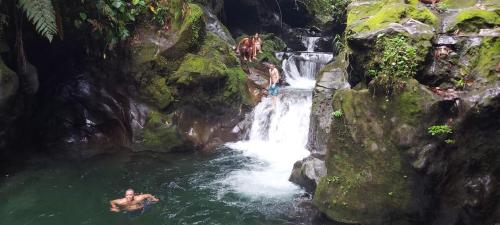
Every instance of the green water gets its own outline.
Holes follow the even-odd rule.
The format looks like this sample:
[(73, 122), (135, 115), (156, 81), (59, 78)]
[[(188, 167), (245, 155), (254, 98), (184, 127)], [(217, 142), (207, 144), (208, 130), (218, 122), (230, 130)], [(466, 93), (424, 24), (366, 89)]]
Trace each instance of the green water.
[[(3, 173), (0, 182), (0, 225), (31, 225), (116, 224), (248, 224), (325, 224), (325, 222), (312, 216), (310, 208), (307, 203), (307, 198), (297, 194), (290, 197), (270, 198), (254, 198), (242, 195), (232, 191), (221, 180), (231, 172), (253, 164), (252, 159), (229, 149), (221, 149), (218, 153), (208, 154), (183, 154), (129, 153), (101, 156), (79, 163), (71, 162), (49, 161), (30, 166), (12, 174)], [(112, 199), (122, 197), (125, 188), (133, 187), (137, 192), (152, 193), (162, 200), (139, 217), (131, 218), (122, 213), (110, 213), (108, 201)], [(174, 187), (171, 182), (175, 182), (179, 187)]]

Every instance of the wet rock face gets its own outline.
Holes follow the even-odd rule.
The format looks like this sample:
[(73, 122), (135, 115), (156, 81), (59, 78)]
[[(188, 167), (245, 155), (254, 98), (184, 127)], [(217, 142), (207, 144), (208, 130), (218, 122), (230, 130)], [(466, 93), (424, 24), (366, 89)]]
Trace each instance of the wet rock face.
[(308, 143), (308, 148), (313, 156), (322, 159), (326, 155), (327, 149), (327, 144), (330, 134), (331, 136), (330, 126), (332, 119), (332, 112), (339, 109), (334, 109), (331, 103), (332, 101), (333, 93), (338, 90), (351, 88), (347, 81), (347, 73), (344, 67), (346, 63), (339, 59), (334, 62), (326, 66), (320, 73), (313, 95), (313, 106), (312, 110)]
[(312, 157), (308, 157), (304, 159), (295, 163), (293, 168), (292, 173), (289, 179), (292, 182), (300, 186), (305, 188), (306, 191), (311, 193), (315, 190), (318, 183), (320, 179), (326, 175), (326, 169), (324, 160), (321, 160), (317, 158)]
[(345, 69), (346, 62), (339, 59), (325, 66), (319, 73), (317, 83), (313, 93), (313, 105), (312, 109), (307, 148), (311, 151), (311, 155), (303, 160), (296, 162), (289, 180), (304, 188), (311, 193), (315, 191), (320, 179), (326, 175), (325, 157), (328, 150), (327, 146), (329, 137), (331, 134), (330, 126), (332, 119), (333, 108), (331, 104), (333, 93), (338, 90), (347, 89), (350, 87), (347, 81), (347, 73)]
[(226, 24), (231, 32), (235, 36), (249, 35), (256, 32), (263, 33), (273, 33), (277, 35), (286, 42), (287, 46), (295, 51), (305, 51), (306, 47), (302, 42), (302, 37), (323, 37), (319, 42), (316, 50), (328, 52), (332, 50), (333, 33), (339, 33), (338, 29), (333, 28), (333, 24), (322, 21), (316, 16), (314, 11), (311, 7), (311, 4), (299, 1), (289, 0), (280, 0), (275, 2), (238, 0), (224, 2), (224, 15), (221, 16), (221, 20)]
[(465, 111), (463, 116), (455, 127), (453, 138), (456, 142), (450, 146), (438, 145), (437, 151), (444, 151), (444, 154), (438, 154), (428, 158), (434, 161), (431, 165), (443, 164), (439, 167), (430, 168), (425, 170), (435, 181), (428, 186), (433, 192), (440, 193), (437, 209), (431, 224), (493, 224), (498, 222), (500, 217), (498, 199), (500, 192), (498, 178), (499, 164), (500, 160), (498, 151), (500, 132), (500, 121), (497, 115), (500, 111), (500, 85), (490, 90), (491, 95), (477, 102), (469, 109)]
[(376, 94), (367, 90), (340, 90), (335, 92), (333, 99), (333, 108), (342, 110), (343, 115), (332, 119), (331, 126), (331, 134), (326, 147), (327, 151), (325, 159), (328, 174), (319, 181), (314, 198), (314, 204), (334, 220), (343, 222), (369, 224), (385, 224), (393, 217), (393, 221), (405, 222), (405, 215), (417, 213), (417, 205), (422, 204), (414, 200), (420, 198), (412, 188), (414, 184), (418, 182), (416, 175), (405, 161), (406, 157), (403, 150), (415, 146), (420, 139), (418, 134), (423, 130), (419, 121), (425, 117), (425, 107), (433, 99), (432, 94), (413, 80), (408, 82), (406, 89), (400, 96), (395, 96), (386, 102), (385, 96)]
[(238, 112), (234, 111), (223, 114), (208, 113), (192, 107), (186, 107), (178, 110), (174, 115), (173, 120), (182, 136), (193, 144), (197, 148), (206, 151), (211, 151), (224, 143), (237, 140), (240, 134), (240, 131), (235, 129), (239, 122), (243, 120), (244, 115), (244, 111)]
[[(331, 219), (348, 223), (375, 224), (451, 224), (494, 224), (500, 222), (499, 191), (498, 186), (500, 125), (497, 116), (500, 105), (499, 73), (496, 69), (499, 63), (498, 15), (490, 14), (496, 9), (488, 1), (476, 6), (476, 1), (443, 1), (450, 4), (450, 10), (438, 13), (415, 1), (354, 1), (349, 7), (346, 35), (349, 58), (349, 82), (357, 87), (347, 90), (338, 90), (331, 93), (318, 91), (325, 87), (320, 79), (317, 83), (311, 117), (310, 147), (313, 152), (324, 148), (324, 154), (316, 153), (324, 159), (328, 173), (317, 182), (313, 204)], [(372, 80), (367, 71), (379, 62), (384, 52), (377, 52), (375, 44), (380, 37), (403, 35), (417, 49), (414, 61), (418, 63), (415, 79), (405, 80), (403, 85), (385, 93), (379, 82), (380, 77)], [(430, 128), (438, 125), (446, 127), (451, 131), (433, 135)], [(344, 113), (340, 116), (328, 118), (323, 112), (330, 113), (338, 109)], [(294, 174), (307, 167), (305, 161), (296, 163)], [(306, 181), (304, 175), (300, 181), (310, 188), (312, 178)]]
[[(234, 41), (226, 29), (209, 9), (191, 5), (193, 17), (192, 21), (204, 22), (203, 26), (192, 24), (182, 25), (186, 27), (180, 34), (170, 34), (175, 31), (165, 33), (160, 41), (149, 38), (151, 31), (138, 33), (139, 38), (133, 45), (132, 63), (129, 72), (135, 83), (140, 99), (152, 105), (147, 112), (143, 130), (138, 130), (135, 148), (164, 152), (194, 150), (192, 149), (213, 150), (219, 145), (229, 140), (234, 140), (238, 133), (230, 132), (242, 117), (242, 105), (250, 102), (245, 84), (247, 81), (245, 73), (240, 67), (240, 63), (232, 48)], [(197, 39), (185, 38), (191, 36), (182, 34), (196, 32)], [(205, 32), (199, 30), (200, 26)]]
[(498, 79), (498, 73), (493, 71), (500, 60), (493, 57), (489, 59), (484, 59), (492, 56), (484, 48), (492, 50), (500, 45), (497, 37), (488, 35), (452, 36), (446, 35), (438, 35), (434, 41), (434, 45), (433, 50), (428, 58), (424, 71), (416, 77), (421, 82), (431, 86), (438, 86), (441, 88), (450, 88), (458, 86), (461, 89), (466, 89), (470, 90), (475, 89), (493, 80)]
[(348, 37), (348, 44), (352, 52), (349, 57), (353, 65), (358, 65), (355, 67), (350, 67), (351, 69), (349, 79), (350, 84), (354, 86), (359, 82), (371, 79), (370, 75), (368, 73), (373, 62), (377, 62), (379, 57), (376, 57), (381, 53), (374, 49), (376, 41), (379, 38), (383, 36), (399, 35), (408, 36), (412, 46), (415, 46), (418, 51), (417, 57), (413, 59), (421, 65), (426, 58), (428, 51), (432, 47), (431, 40), (434, 35), (432, 27), (419, 21), (412, 19), (410, 19), (400, 24), (396, 23), (391, 23), (380, 29), (369, 30), (367, 31), (353, 32)]
[(60, 84), (50, 95), (41, 100), (47, 103), (40, 110), (35, 119), (43, 135), (38, 138), (45, 147), (56, 153), (64, 149), (65, 154), (73, 158), (89, 157), (95, 154), (99, 154), (115, 147), (119, 147), (128, 146), (132, 141), (132, 118), (131, 109), (134, 105), (130, 104), (130, 97), (123, 90), (106, 88), (87, 74), (83, 74), (68, 82)]

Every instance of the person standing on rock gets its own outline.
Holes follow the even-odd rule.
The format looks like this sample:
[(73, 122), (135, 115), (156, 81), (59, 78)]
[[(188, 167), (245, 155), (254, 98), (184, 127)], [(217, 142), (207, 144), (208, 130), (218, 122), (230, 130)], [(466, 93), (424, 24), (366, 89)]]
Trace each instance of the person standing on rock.
[(255, 34), (253, 38), (253, 42), (254, 44), (252, 58), (255, 59), (256, 59), (257, 54), (262, 52), (261, 47), (262, 49), (262, 41), (258, 33), (255, 33)]
[(273, 103), (273, 109), (276, 105), (277, 97), (279, 93), (279, 90), (278, 83), (280, 79), (279, 71), (278, 70), (274, 64), (270, 64), (269, 69), (270, 78), (269, 79), (269, 84), (268, 93), (271, 95)]

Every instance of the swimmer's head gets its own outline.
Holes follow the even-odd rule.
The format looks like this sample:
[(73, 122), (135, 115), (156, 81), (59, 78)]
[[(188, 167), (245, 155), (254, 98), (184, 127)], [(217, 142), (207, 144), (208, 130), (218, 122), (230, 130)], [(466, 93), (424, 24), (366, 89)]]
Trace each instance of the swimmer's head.
[(129, 188), (130, 189), (127, 189), (125, 193), (125, 197), (127, 201), (132, 201), (134, 197), (134, 193), (135, 194), (133, 189)]

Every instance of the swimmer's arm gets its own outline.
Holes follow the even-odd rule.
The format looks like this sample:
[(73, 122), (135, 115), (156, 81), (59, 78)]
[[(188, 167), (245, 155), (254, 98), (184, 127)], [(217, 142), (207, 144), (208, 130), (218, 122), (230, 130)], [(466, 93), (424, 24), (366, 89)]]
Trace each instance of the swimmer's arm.
[(116, 205), (119, 204), (118, 200), (113, 200), (111, 201), (110, 202), (110, 206), (111, 204), (110, 211), (113, 212), (120, 212), (120, 210), (118, 206)]
[(156, 202), (160, 200), (154, 196), (150, 194), (143, 194), (139, 196), (141, 197), (139, 198), (144, 199), (150, 199), (148, 200), (152, 201)]

